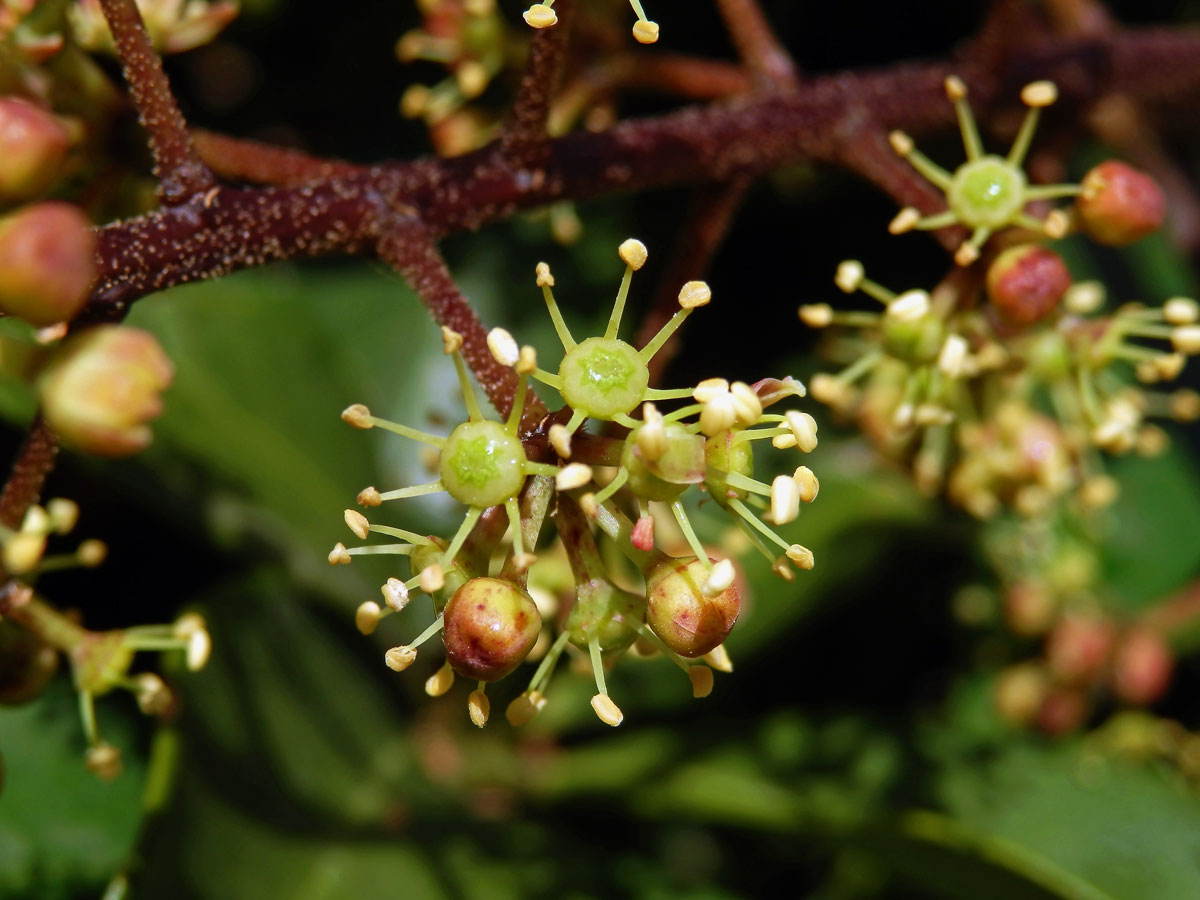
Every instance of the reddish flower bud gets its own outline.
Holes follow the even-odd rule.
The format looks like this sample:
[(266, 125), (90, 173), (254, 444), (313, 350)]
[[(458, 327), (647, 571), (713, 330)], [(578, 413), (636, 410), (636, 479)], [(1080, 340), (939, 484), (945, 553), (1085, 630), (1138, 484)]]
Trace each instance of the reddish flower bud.
[(684, 657), (693, 658), (701, 656), (722, 644), (732, 629), (740, 612), (740, 598), (736, 585), (731, 585), (713, 596), (706, 596), (703, 589), (710, 570), (698, 559), (693, 556), (674, 559), (665, 559), (654, 565), (647, 574), (647, 624), (666, 645)]
[(173, 373), (172, 365), (151, 333), (123, 326), (101, 326), (68, 338), (56, 349), (38, 377), (37, 386), (47, 423), (67, 443), (86, 452), (108, 456), (122, 456), (138, 452), (150, 443), (152, 435), (147, 423), (162, 412), (161, 392), (170, 384)]
[(1128, 703), (1141, 706), (1151, 704), (1161, 697), (1169, 685), (1173, 669), (1173, 660), (1170, 650), (1160, 635), (1144, 629), (1137, 629), (1125, 635), (1116, 652), (1113, 673), (1113, 688), (1119, 698)]
[(1151, 177), (1119, 161), (1110, 160), (1096, 166), (1086, 174), (1082, 182), (1083, 193), (1075, 203), (1084, 229), (1094, 241), (1110, 246), (1121, 246), (1133, 243), (1158, 229), (1162, 223), (1165, 211), (1165, 200), (1161, 188)]
[(1054, 311), (1071, 283), (1071, 276), (1060, 256), (1042, 245), (1031, 244), (1012, 247), (999, 254), (989, 267), (986, 280), (987, 292), (993, 309), (1010, 326), (1024, 327), (1037, 323)]
[(0, 96), (0, 202), (18, 201), (36, 197), (52, 187), (58, 176), (70, 142), (66, 129), (51, 113), (24, 98)]
[(443, 638), (450, 664), (461, 675), (482, 681), (495, 681), (505, 676), (522, 662), (531, 650), (541, 629), (542, 621), (534, 601), (514, 583), (498, 578), (480, 577), (471, 579), (459, 588), (447, 604), (443, 614)]
[(1061, 681), (1073, 684), (1085, 684), (1096, 679), (1107, 664), (1114, 648), (1115, 634), (1112, 624), (1104, 619), (1082, 615), (1070, 615), (1063, 617), (1055, 627), (1047, 642), (1046, 655), (1051, 672)]
[(62, 202), (46, 202), (27, 207), (0, 221), (0, 312), (20, 317), (37, 326), (46, 326), (71, 319), (83, 304), (95, 275), (94, 237), (86, 219), (77, 208)]
[(1037, 726), (1043, 733), (1053, 736), (1059, 736), (1071, 733), (1083, 725), (1090, 712), (1090, 704), (1086, 695), (1080, 690), (1068, 688), (1058, 688), (1053, 690), (1045, 697), (1037, 716)]

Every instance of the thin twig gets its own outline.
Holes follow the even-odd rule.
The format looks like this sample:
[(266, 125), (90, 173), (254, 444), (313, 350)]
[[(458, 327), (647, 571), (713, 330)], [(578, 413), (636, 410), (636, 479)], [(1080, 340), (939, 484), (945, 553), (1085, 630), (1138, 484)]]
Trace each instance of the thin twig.
[(537, 166), (544, 153), (544, 147), (548, 138), (547, 123), (553, 97), (562, 73), (573, 9), (571, 0), (560, 0), (555, 9), (559, 21), (554, 27), (537, 30), (532, 38), (527, 62), (514, 103), (500, 140), (498, 150), (509, 164), (522, 168)]
[(215, 183), (212, 174), (195, 153), (183, 117), (172, 93), (159, 55), (154, 50), (134, 0), (99, 0), (109, 25), (128, 85), (142, 123), (148, 133), (150, 146), (155, 162), (155, 174), (159, 181), (159, 197), (166, 205), (177, 205), (210, 188)]
[(53, 468), (58, 447), (57, 438), (39, 415), (33, 422), (20, 448), (0, 497), (0, 523), (9, 528), (19, 528), (27, 511), (40, 497), (46, 478)]
[(195, 129), (192, 133), (193, 143), (200, 157), (217, 175), (228, 180), (275, 186), (297, 186), (312, 182), (367, 173), (369, 167), (343, 161), (314, 157), (301, 151)]
[(799, 87), (799, 74), (793, 60), (774, 33), (757, 0), (717, 0), (717, 6), (725, 22), (730, 37), (742, 60), (754, 75), (760, 86), (769, 89), (791, 91)]

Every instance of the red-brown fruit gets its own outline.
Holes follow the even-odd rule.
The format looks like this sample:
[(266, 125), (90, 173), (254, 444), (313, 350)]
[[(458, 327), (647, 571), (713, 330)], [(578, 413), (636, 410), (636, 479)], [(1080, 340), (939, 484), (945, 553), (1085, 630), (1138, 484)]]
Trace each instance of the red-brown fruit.
[(652, 568), (647, 575), (647, 623), (654, 632), (670, 649), (687, 658), (699, 657), (723, 643), (734, 625), (740, 612), (740, 598), (735, 584), (713, 597), (705, 596), (702, 589), (709, 570), (696, 556), (664, 560)]
[(1007, 248), (990, 264), (986, 280), (987, 292), (993, 309), (1009, 326), (1026, 327), (1041, 321), (1054, 311), (1071, 283), (1071, 276), (1059, 254), (1040, 245), (1031, 244)]
[(1110, 246), (1124, 246), (1141, 239), (1159, 228), (1165, 215), (1165, 198), (1157, 182), (1149, 176), (1119, 161), (1110, 160), (1097, 165), (1084, 176), (1082, 183), (1084, 193), (1076, 200), (1076, 206), (1083, 228), (1094, 241)]
[(468, 581), (455, 592), (444, 610), (443, 638), (449, 662), (456, 672), (468, 678), (489, 682), (502, 678), (518, 666), (532, 649), (542, 626), (542, 620), (532, 599), (514, 583), (499, 578), (479, 577)]

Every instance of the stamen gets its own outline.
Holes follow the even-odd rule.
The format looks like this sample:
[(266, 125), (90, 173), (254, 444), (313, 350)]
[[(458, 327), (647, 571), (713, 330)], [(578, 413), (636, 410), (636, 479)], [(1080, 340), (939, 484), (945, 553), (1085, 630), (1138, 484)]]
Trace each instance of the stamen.
[(576, 344), (559, 310), (551, 289), (554, 284), (554, 280), (547, 263), (541, 261), (536, 268), (537, 284), (541, 287), (556, 331), (565, 350), (569, 351), (574, 348)]

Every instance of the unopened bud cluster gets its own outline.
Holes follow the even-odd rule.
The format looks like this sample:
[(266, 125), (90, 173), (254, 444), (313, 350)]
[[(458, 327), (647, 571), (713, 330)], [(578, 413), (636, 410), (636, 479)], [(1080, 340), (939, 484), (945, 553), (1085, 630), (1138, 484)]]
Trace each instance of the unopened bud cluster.
[[(616, 726), (624, 716), (608, 691), (604, 673), (614, 659), (636, 645), (663, 654), (686, 673), (695, 697), (707, 696), (713, 685), (712, 671), (732, 668), (722, 646), (742, 609), (735, 563), (704, 547), (683, 505), (690, 488), (705, 492), (784, 579), (815, 564), (811, 551), (778, 535), (819, 492), (817, 476), (804, 464), (767, 482), (755, 478), (753, 445), (768, 440), (775, 448), (810, 453), (817, 445), (817, 423), (800, 411), (766, 412), (768, 406), (806, 394), (803, 386), (790, 378), (745, 383), (712, 377), (689, 389), (650, 388), (650, 360), (693, 312), (713, 299), (709, 285), (695, 280), (681, 286), (676, 315), (640, 350), (618, 337), (633, 275), (648, 259), (644, 244), (630, 238), (617, 249), (625, 270), (605, 333), (577, 341), (558, 308), (549, 265), (539, 263), (534, 274), (565, 352), (555, 372), (542, 369), (533, 350), (499, 327), (487, 335), (486, 347), (497, 364), (514, 369), (517, 386), (513, 405), (504, 422), (485, 418), (462, 360), (463, 337), (444, 327), (443, 343), (457, 370), (469, 418), (443, 437), (382, 419), (359, 403), (345, 409), (342, 418), (355, 428), (388, 430), (430, 446), (437, 453), (437, 481), (389, 490), (366, 487), (357, 498), (367, 512), (387, 501), (444, 491), (468, 509), (456, 533), (444, 539), (372, 522), (362, 511), (346, 510), (345, 523), (360, 541), (374, 533), (394, 539), (390, 544), (335, 545), (328, 562), (346, 565), (357, 555), (394, 554), (409, 557), (410, 573), (387, 579), (379, 598), (361, 603), (355, 618), (360, 631), (372, 633), (383, 618), (406, 608), (417, 591), (433, 598), (434, 619), (414, 640), (387, 650), (384, 663), (398, 672), (415, 664), (418, 646), (440, 633), (447, 660), (425, 684), (429, 694), (448, 692), (456, 674), (476, 684), (467, 701), (470, 720), (482, 726), (490, 712), (485, 686), (507, 675), (532, 654), (541, 662), (527, 689), (506, 708), (510, 722), (521, 725), (540, 711), (555, 663), (568, 651), (587, 657), (597, 686), (592, 706), (600, 720)], [(575, 587), (557, 629), (549, 627), (549, 609), (535, 600), (538, 534), (547, 515), (553, 515)], [(568, 405), (547, 420), (543, 458), (531, 458), (521, 438), (521, 420), (529, 377), (556, 388)], [(641, 572), (645, 589), (634, 593), (620, 586), (602, 559), (601, 545), (612, 545)], [(660, 518), (678, 529), (684, 556), (668, 555), (655, 535)], [(626, 428), (624, 439), (588, 434), (582, 426), (591, 418)]]

